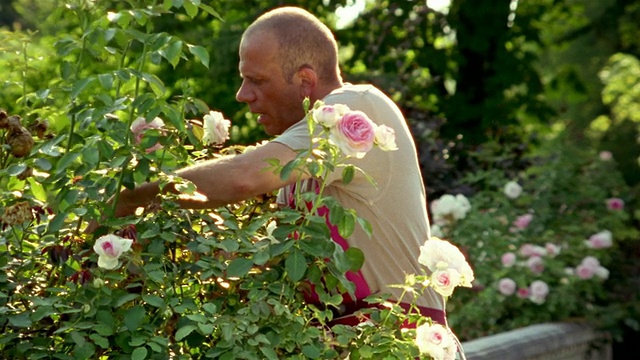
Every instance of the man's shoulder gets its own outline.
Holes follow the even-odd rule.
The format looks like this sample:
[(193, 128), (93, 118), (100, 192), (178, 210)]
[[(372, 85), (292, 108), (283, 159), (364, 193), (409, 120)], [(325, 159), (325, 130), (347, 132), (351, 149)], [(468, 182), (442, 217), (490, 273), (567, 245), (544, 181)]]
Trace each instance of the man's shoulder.
[(379, 91), (376, 87), (371, 84), (356, 84), (346, 83), (339, 88), (338, 88), (333, 91), (326, 97), (327, 99), (339, 97), (360, 96), (365, 96), (370, 93)]
[(343, 104), (348, 106), (353, 109), (357, 109), (362, 107), (366, 108), (380, 106), (383, 104), (391, 102), (391, 99), (375, 86), (371, 84), (349, 84), (347, 83), (332, 92), (323, 99), (326, 104)]

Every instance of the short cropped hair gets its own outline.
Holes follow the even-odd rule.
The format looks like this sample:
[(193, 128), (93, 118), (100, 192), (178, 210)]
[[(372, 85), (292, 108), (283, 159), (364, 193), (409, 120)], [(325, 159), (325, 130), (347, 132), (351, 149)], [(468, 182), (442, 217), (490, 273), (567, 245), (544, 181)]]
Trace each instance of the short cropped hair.
[(281, 68), (286, 81), (292, 82), (294, 74), (303, 67), (309, 67), (315, 71), (320, 81), (334, 81), (340, 78), (340, 71), (338, 67), (338, 50), (337, 43), (330, 29), (316, 17), (305, 10), (295, 7), (280, 7), (265, 13), (249, 26), (243, 34), (243, 39), (258, 31), (268, 31), (275, 35), (279, 46), (278, 53)]

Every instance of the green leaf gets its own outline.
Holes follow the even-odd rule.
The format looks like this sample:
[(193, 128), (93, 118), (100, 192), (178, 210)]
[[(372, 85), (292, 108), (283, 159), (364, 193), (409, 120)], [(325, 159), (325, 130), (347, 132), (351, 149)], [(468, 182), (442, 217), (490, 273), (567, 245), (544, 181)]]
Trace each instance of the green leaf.
[(252, 259), (254, 264), (259, 265), (263, 265), (271, 258), (270, 253), (269, 247), (265, 247), (265, 248), (255, 253)]
[(158, 308), (161, 308), (165, 306), (165, 301), (161, 298), (159, 296), (153, 295), (143, 295), (141, 299), (150, 305), (151, 305)]
[(180, 57), (182, 53), (182, 45), (183, 45), (182, 41), (175, 41), (168, 45), (165, 50), (161, 51), (161, 53), (174, 68), (176, 67), (180, 60)]
[(293, 249), (292, 251), (285, 261), (285, 268), (289, 277), (291, 281), (296, 282), (302, 279), (306, 271), (307, 267), (306, 260), (302, 252), (297, 249)]
[(284, 180), (288, 179), (291, 175), (294, 170), (297, 169), (300, 162), (300, 158), (296, 158), (296, 159), (290, 161), (281, 169), (280, 178)]
[(30, 177), (26, 180), (29, 182), (31, 191), (33, 195), (36, 199), (41, 201), (43, 202), (47, 202), (47, 194), (43, 186), (35, 179), (31, 177)]
[(84, 344), (80, 344), (76, 345), (73, 351), (74, 357), (76, 359), (88, 359), (92, 358), (95, 353), (95, 348), (92, 343), (87, 342), (82, 343)]
[(126, 311), (124, 315), (124, 323), (126, 328), (130, 331), (134, 331), (138, 329), (142, 325), (146, 315), (145, 311), (143, 307), (138, 305), (131, 308)]
[(99, 160), (99, 153), (96, 147), (94, 146), (88, 146), (82, 150), (82, 162), (92, 167), (93, 167), (98, 164)]
[(80, 155), (79, 153), (71, 152), (64, 155), (60, 159), (56, 164), (56, 173), (58, 173), (67, 169)]
[(212, 334), (215, 329), (215, 328), (214, 324), (206, 324), (198, 322), (197, 325), (201, 333), (205, 335), (209, 335)]
[(314, 345), (305, 345), (302, 349), (302, 353), (304, 354), (306, 358), (312, 359), (316, 359), (321, 357), (321, 351)]
[(114, 330), (112, 326), (105, 324), (98, 324), (92, 329), (97, 333), (103, 336), (110, 336), (114, 334)]
[(338, 231), (340, 235), (344, 238), (350, 237), (353, 233), (355, 229), (356, 217), (352, 212), (346, 212), (344, 216), (340, 220), (338, 224)]
[(208, 52), (204, 47), (195, 45), (188, 45), (188, 49), (190, 53), (196, 57), (206, 68), (209, 68), (210, 57)]
[(355, 173), (355, 167), (352, 165), (348, 165), (343, 169), (342, 174), (342, 181), (344, 184), (348, 184), (353, 180)]
[(100, 83), (104, 89), (109, 90), (113, 87), (114, 78), (113, 74), (109, 73), (107, 74), (102, 74), (98, 75), (98, 79)]
[(109, 340), (104, 337), (94, 333), (89, 336), (89, 338), (94, 341), (93, 342), (99, 346), (104, 349), (108, 349), (109, 347)]
[(143, 72), (142, 77), (150, 86), (154, 93), (158, 96), (162, 96), (166, 93), (166, 89), (164, 85), (164, 84), (160, 78), (153, 74), (144, 73)]
[(134, 360), (143, 360), (147, 357), (148, 351), (145, 346), (142, 347), (139, 347), (134, 350), (131, 354), (131, 359)]
[(70, 94), (71, 99), (72, 98), (76, 98), (83, 89), (87, 87), (90, 83), (94, 81), (96, 79), (93, 77), (88, 77), (79, 80), (75, 82), (75, 83)]
[(202, 305), (202, 308), (207, 312), (212, 315), (218, 314), (217, 313), (217, 306), (213, 303), (209, 302)]
[(12, 326), (22, 328), (26, 328), (32, 325), (32, 322), (27, 313), (21, 313), (23, 314), (12, 315), (7, 317), (9, 321), (9, 322)]
[(333, 252), (335, 247), (335, 243), (331, 241), (317, 241), (317, 239), (303, 239), (298, 241), (301, 250), (308, 254), (312, 256), (319, 257), (325, 257), (330, 256)]
[(224, 21), (224, 20), (219, 13), (214, 10), (211, 6), (204, 4), (200, 3), (199, 6), (201, 9), (205, 11), (209, 14), (214, 16), (218, 19), (222, 21)]
[(242, 277), (248, 273), (253, 266), (253, 261), (245, 258), (237, 258), (230, 263), (227, 269), (227, 275), (231, 277)]
[(40, 169), (45, 171), (49, 171), (52, 167), (52, 166), (51, 162), (47, 159), (41, 158), (37, 158), (36, 160), (35, 158), (34, 165), (36, 166)]
[(197, 4), (194, 4), (194, 0), (186, 0), (183, 5), (187, 13), (191, 18), (194, 18), (198, 13), (198, 8)]
[(21, 163), (19, 164), (13, 164), (9, 166), (6, 170), (9, 175), (11, 176), (15, 176), (19, 175), (25, 171), (27, 167), (25, 163)]
[(47, 233), (55, 233), (59, 231), (62, 227), (68, 214), (69, 213), (63, 212), (55, 215), (53, 219), (49, 222), (47, 230)]
[(364, 230), (368, 237), (371, 237), (372, 235), (373, 230), (371, 224), (367, 221), (366, 220), (359, 217), (358, 216), (357, 221), (358, 223), (363, 230)]
[(349, 247), (344, 253), (346, 257), (349, 261), (351, 265), (350, 266), (350, 271), (358, 271), (363, 266), (365, 259), (364, 253), (361, 249), (353, 247)]
[(277, 360), (278, 358), (277, 354), (273, 349), (266, 347), (262, 346), (261, 345), (260, 350), (267, 359), (273, 360)]
[(198, 328), (194, 325), (186, 325), (182, 327), (181, 327), (176, 333), (175, 337), (176, 341), (180, 341), (190, 334), (192, 332)]
[(120, 307), (126, 303), (138, 298), (141, 295), (135, 294), (125, 293), (127, 294), (125, 294), (119, 298), (117, 300), (114, 305), (116, 307)]

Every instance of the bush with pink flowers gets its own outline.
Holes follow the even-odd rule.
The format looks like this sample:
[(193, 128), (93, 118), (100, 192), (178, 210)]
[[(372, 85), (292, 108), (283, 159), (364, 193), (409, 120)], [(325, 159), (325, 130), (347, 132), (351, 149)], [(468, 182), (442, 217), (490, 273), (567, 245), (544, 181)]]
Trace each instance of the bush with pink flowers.
[(616, 168), (615, 159), (608, 157), (603, 158), (589, 151), (562, 147), (563, 151), (554, 151), (531, 162), (537, 164), (519, 173), (516, 178), (506, 178), (500, 171), (486, 172), (469, 176), (471, 187), (485, 186), (479, 191), (468, 197), (469, 209), (463, 218), (437, 216), (440, 207), (438, 198), (431, 203), (434, 226), (439, 235), (462, 247), (467, 254), (477, 275), (471, 290), (463, 289), (448, 305), (452, 326), (461, 329), (461, 336), (467, 340), (535, 323), (576, 319), (589, 319), (593, 324), (618, 336), (624, 327), (638, 328), (638, 292), (629, 290), (638, 288), (637, 243), (640, 234), (634, 224), (639, 215), (626, 205), (635, 199)]

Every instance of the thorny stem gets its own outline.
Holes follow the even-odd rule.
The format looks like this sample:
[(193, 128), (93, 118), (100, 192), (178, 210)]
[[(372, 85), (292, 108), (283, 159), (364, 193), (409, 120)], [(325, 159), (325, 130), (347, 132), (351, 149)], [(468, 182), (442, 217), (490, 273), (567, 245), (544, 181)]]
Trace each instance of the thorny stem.
[[(127, 171), (126, 164), (122, 169), (119, 176), (117, 184), (112, 207), (114, 214), (117, 207), (125, 175)], [(142, 53), (139, 60), (137, 72), (141, 73), (142, 72), (145, 61), (147, 50), (147, 44), (146, 41), (143, 45)], [(126, 128), (129, 129), (134, 119), (135, 114), (135, 110), (133, 106), (130, 106), (129, 117)], [(136, 80), (134, 94), (134, 99), (138, 97), (140, 89), (140, 78), (136, 76)], [(129, 147), (131, 135), (130, 133), (129, 136), (125, 137), (125, 147)]]

